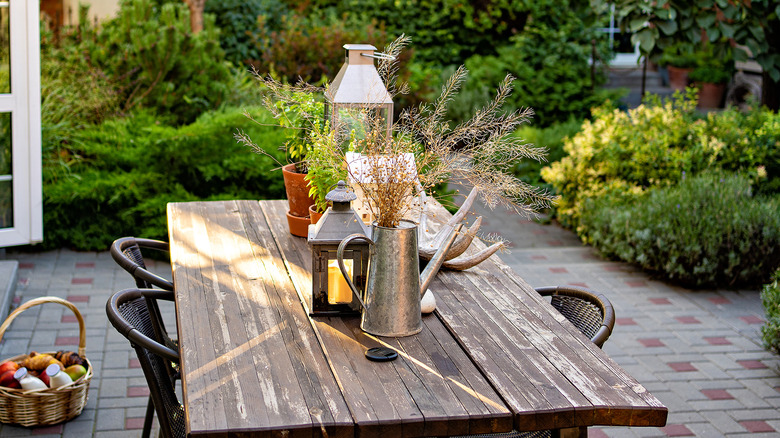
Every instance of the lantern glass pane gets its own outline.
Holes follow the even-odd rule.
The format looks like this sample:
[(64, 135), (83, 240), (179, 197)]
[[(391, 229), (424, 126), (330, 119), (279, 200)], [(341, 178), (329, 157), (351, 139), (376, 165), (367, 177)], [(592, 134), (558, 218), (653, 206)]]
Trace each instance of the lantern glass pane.
[(370, 131), (386, 133), (388, 121), (387, 116), (388, 112), (386, 108), (366, 108), (344, 107), (338, 107), (336, 114), (338, 126), (345, 132), (354, 132), (355, 139), (363, 139), (367, 138)]

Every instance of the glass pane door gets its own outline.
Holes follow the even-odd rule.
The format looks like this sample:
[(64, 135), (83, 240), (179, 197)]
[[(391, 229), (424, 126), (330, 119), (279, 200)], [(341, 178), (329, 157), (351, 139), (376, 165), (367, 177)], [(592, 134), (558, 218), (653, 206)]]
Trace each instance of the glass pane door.
[(39, 0), (0, 0), (0, 247), (32, 243), (42, 240), (41, 151), (40, 107), (40, 61)]

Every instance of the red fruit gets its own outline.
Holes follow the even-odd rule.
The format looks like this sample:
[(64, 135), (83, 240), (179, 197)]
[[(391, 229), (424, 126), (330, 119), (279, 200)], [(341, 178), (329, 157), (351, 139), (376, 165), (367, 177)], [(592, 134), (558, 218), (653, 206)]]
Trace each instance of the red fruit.
[(38, 375), (38, 377), (46, 386), (50, 386), (50, 376), (44, 371)]
[(15, 371), (19, 368), (19, 366), (16, 362), (10, 361), (6, 361), (1, 364), (0, 365), (0, 375), (10, 370)]
[(11, 388), (20, 388), (21, 386), (18, 381), (14, 378), (15, 370), (8, 370), (3, 373), (0, 377), (0, 386)]

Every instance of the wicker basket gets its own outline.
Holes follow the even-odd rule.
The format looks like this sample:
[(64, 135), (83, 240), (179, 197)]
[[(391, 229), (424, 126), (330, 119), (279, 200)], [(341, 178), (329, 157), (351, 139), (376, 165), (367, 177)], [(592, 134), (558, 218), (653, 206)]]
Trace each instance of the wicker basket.
[[(88, 388), (93, 374), (91, 364), (84, 355), (86, 339), (85, 323), (81, 314), (74, 304), (56, 297), (41, 297), (24, 303), (10, 314), (0, 327), (0, 341), (13, 320), (22, 312), (31, 307), (45, 303), (57, 303), (68, 307), (75, 315), (79, 324), (79, 338), (78, 353), (85, 361), (87, 373), (75, 381), (62, 387), (33, 390), (28, 390), (0, 387), (0, 422), (25, 426), (38, 426), (51, 425), (67, 421), (79, 415), (86, 404)], [(23, 354), (3, 360), (21, 361), (27, 356)]]

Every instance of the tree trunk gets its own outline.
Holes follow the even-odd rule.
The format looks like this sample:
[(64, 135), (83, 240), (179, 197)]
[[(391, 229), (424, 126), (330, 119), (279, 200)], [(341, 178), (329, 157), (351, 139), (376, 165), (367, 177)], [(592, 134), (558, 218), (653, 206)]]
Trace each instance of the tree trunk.
[(763, 74), (762, 89), (762, 95), (761, 100), (763, 105), (776, 112), (780, 109), (780, 83), (773, 81), (768, 73), (764, 72)]
[(199, 33), (203, 28), (203, 14), (205, 6), (205, 0), (184, 0), (188, 6), (190, 11), (190, 17), (191, 31), (195, 34)]

